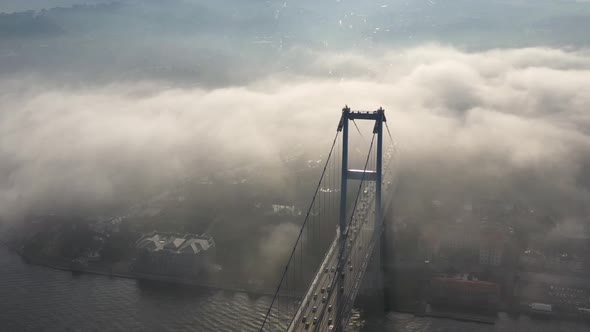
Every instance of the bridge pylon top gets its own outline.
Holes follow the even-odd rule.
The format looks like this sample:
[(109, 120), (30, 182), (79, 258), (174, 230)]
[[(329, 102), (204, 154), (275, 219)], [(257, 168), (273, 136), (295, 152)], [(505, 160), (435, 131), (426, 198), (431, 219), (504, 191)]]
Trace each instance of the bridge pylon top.
[[(381, 199), (382, 165), (383, 129), (383, 123), (386, 122), (385, 111), (382, 107), (374, 111), (354, 111), (346, 104), (342, 112), (337, 131), (343, 133), (342, 156), (341, 200), (340, 205), (340, 233), (343, 237), (346, 233), (347, 191), (347, 184), (348, 180), (374, 181), (376, 185), (376, 194), (375, 215), (381, 217)], [(377, 136), (376, 167), (376, 171), (369, 171), (366, 169), (360, 171), (348, 169), (348, 160), (349, 128), (348, 123), (357, 119), (362, 120), (371, 120), (376, 122), (372, 133)]]
[(380, 122), (386, 122), (385, 111), (382, 107), (374, 111), (364, 111), (358, 110), (356, 111), (352, 110), (346, 105), (342, 110), (342, 114), (340, 122), (339, 121), (338, 131), (342, 131), (344, 124), (345, 120), (357, 120), (355, 119), (364, 120), (372, 120)]

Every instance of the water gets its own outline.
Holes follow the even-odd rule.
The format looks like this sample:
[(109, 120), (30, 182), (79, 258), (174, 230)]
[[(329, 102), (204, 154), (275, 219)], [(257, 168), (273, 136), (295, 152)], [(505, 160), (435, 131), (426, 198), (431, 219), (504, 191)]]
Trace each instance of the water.
[(145, 286), (134, 280), (91, 275), (74, 276), (70, 273), (26, 264), (17, 256), (1, 248), (0, 253), (0, 331), (186, 331), (256, 331), (270, 302), (269, 297), (256, 297), (241, 293), (166, 287)]
[(589, 331), (589, 326), (579, 322), (558, 321), (544, 320), (534, 320), (525, 315), (514, 319), (503, 313), (499, 314), (499, 319), (495, 325), (483, 324), (456, 321), (445, 319), (422, 317), (418, 317), (408, 314), (396, 313), (392, 312), (383, 317), (366, 322), (362, 322), (363, 328), (359, 330), (363, 332), (376, 331), (392, 331), (415, 332), (460, 332), (464, 331), (485, 332), (525, 332), (529, 331), (540, 332), (556, 332), (560, 331), (567, 332)]
[[(27, 264), (18, 256), (0, 246), (0, 331), (257, 331), (271, 298), (264, 296), (259, 297), (242, 293), (164, 286), (146, 285), (133, 280), (91, 275), (74, 276), (70, 273)], [(512, 320), (504, 314), (496, 325), (486, 325), (431, 318), (419, 318), (408, 314), (392, 313), (365, 321), (356, 310), (352, 318), (353, 331), (406, 331), (410, 332), (453, 331), (475, 331), (479, 332), (496, 331), (587, 331), (588, 327), (580, 323), (552, 321), (537, 321), (524, 317)]]

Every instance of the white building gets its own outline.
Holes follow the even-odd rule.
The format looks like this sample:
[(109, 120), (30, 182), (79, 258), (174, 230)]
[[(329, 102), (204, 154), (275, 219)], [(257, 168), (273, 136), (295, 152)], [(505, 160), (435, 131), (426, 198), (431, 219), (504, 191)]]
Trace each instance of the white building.
[(207, 272), (211, 260), (214, 254), (215, 244), (212, 237), (206, 234), (200, 235), (189, 234), (183, 235), (168, 233), (162, 233), (152, 232), (141, 237), (137, 242), (138, 255), (135, 267), (135, 272), (154, 274), (181, 276), (194, 276), (201, 275)]

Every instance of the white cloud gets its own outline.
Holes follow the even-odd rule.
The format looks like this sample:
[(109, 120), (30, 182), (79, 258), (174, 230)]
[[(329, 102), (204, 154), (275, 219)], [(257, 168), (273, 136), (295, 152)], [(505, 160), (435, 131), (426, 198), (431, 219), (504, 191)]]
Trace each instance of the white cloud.
[(590, 91), (590, 53), (583, 51), (572, 52), (542, 48), (503, 50), (470, 53), (447, 47), (428, 45), (422, 47), (386, 51), (378, 56), (301, 52), (301, 70), (296, 69), (239, 87), (229, 87), (210, 90), (166, 87), (156, 83), (116, 84), (104, 87), (68, 88), (51, 87), (31, 78), (1, 81), (0, 142), (1, 176), (0, 185), (0, 206), (2, 211), (20, 211), (40, 202), (66, 206), (83, 202), (108, 201), (129, 190), (133, 183), (162, 183), (183, 174), (196, 173), (215, 164), (251, 160), (277, 160), (279, 150), (298, 142), (327, 148), (343, 104), (369, 110), (383, 106), (386, 110), (390, 127), (404, 148), (404, 164), (430, 172), (436, 164), (450, 177), (473, 173), (472, 179), (488, 181), (527, 172), (563, 197), (588, 197), (586, 190), (577, 183), (577, 178), (587, 165), (590, 148), (590, 119), (588, 112)]

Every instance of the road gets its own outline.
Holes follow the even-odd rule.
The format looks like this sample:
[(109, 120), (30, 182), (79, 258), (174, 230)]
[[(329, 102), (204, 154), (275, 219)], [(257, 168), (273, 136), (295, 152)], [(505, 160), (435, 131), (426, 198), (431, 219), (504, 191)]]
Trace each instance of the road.
[(372, 186), (361, 195), (355, 217), (347, 229), (347, 233), (342, 237), (337, 236), (327, 254), (316, 277), (312, 283), (292, 324), (290, 331), (328, 331), (330, 325), (336, 325), (337, 320), (342, 320), (352, 305), (360, 284), (364, 270), (369, 260), (371, 247), (367, 245), (374, 232), (373, 226), (374, 214), (374, 186)]
[[(339, 330), (346, 325), (363, 277), (372, 254), (375, 233), (375, 183), (368, 183), (360, 195), (355, 214), (343, 236), (337, 234), (305, 296), (290, 326), (288, 331), (329, 331), (331, 325), (334, 332)], [(388, 197), (387, 193), (392, 191), (393, 173), (384, 172), (383, 187), (383, 197)], [(388, 166), (393, 153), (389, 150), (384, 157), (384, 165)], [(381, 228), (380, 222), (377, 227)]]

